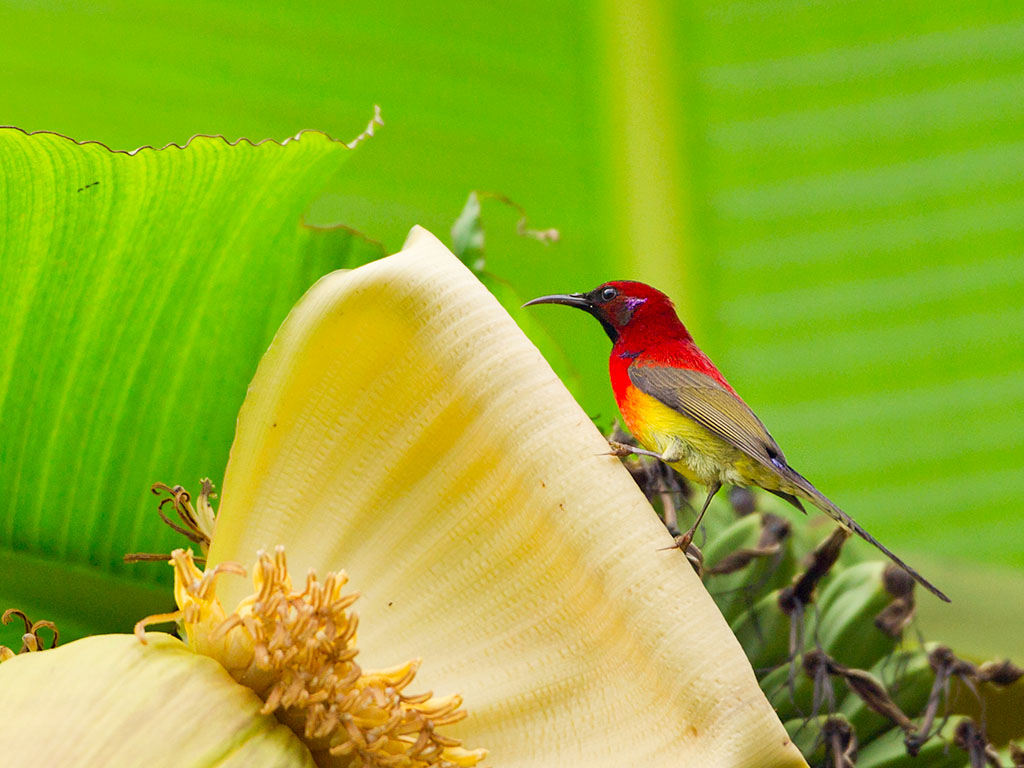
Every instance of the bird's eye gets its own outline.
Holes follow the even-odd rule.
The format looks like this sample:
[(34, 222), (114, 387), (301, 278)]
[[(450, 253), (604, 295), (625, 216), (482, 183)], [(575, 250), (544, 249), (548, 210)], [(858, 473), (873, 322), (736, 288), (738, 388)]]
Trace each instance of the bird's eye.
[(602, 290), (601, 295), (602, 300), (607, 302), (612, 300), (618, 296), (618, 292), (615, 288), (607, 287)]

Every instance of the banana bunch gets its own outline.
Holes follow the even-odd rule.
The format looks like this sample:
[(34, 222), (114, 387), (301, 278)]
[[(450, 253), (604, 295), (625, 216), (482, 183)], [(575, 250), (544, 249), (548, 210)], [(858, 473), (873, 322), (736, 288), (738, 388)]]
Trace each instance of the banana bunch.
[[(793, 740), (814, 768), (1024, 768), (1024, 750), (1007, 740), (1024, 738), (1024, 671), (1008, 662), (974, 665), (940, 644), (918, 642), (917, 633), (907, 632), (915, 617), (914, 583), (906, 573), (886, 560), (864, 559), (859, 552), (843, 547), (849, 535), (822, 516), (800, 516), (773, 498), (734, 490), (729, 504), (717, 501), (704, 520), (710, 521), (686, 553), (747, 653), (764, 692), (774, 706)], [(687, 483), (656, 461), (635, 457), (624, 460), (641, 489), (663, 514), (670, 531), (678, 532), (677, 518), (689, 514)], [(993, 695), (993, 690), (1012, 686), (1015, 696)], [(620, 432), (612, 437), (620, 442), (629, 438)]]

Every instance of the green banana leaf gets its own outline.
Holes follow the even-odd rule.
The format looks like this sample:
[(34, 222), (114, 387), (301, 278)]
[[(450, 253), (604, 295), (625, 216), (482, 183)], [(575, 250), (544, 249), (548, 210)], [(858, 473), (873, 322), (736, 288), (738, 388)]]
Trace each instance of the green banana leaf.
[[(170, 569), (159, 563), (123, 563), (126, 552), (167, 552), (182, 541), (158, 521), (153, 482), (181, 483), (197, 492), (201, 476), (220, 482), (233, 435), (236, 415), (260, 356), (293, 303), (320, 275), (337, 268), (357, 265), (382, 255), (381, 246), (344, 228), (317, 228), (304, 225), (304, 212), (352, 152), (346, 144), (310, 131), (283, 142), (229, 142), (217, 137), (195, 137), (188, 144), (126, 153), (52, 134), (0, 131), (0, 448), (0, 608), (19, 607), (33, 619), (56, 620), (64, 639), (88, 633), (129, 630), (134, 620), (169, 605)], [(20, 622), (0, 630), (0, 644), (19, 646)]]

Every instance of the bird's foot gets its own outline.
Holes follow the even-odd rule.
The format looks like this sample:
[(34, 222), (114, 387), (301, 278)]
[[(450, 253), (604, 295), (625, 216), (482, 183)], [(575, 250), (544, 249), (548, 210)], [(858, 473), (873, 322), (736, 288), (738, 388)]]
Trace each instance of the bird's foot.
[(608, 444), (611, 450), (607, 455), (617, 456), (615, 457), (623, 458), (634, 454), (636, 448), (627, 444), (611, 440), (609, 439)]
[(674, 543), (676, 547), (685, 552), (691, 545), (694, 536), (694, 532), (692, 529), (674, 538)]
[(653, 451), (619, 442), (611, 440), (608, 443), (611, 450), (609, 454), (622, 458), (631, 455), (638, 455), (651, 457), (664, 460), (663, 455)]
[(660, 548), (659, 551), (678, 549), (683, 552), (698, 576), (703, 576), (703, 570), (704, 556), (700, 549), (692, 543), (693, 531), (688, 531), (687, 533), (680, 535), (674, 537), (672, 546)]
[(685, 533), (674, 537), (672, 546), (659, 548), (659, 551), (663, 551), (673, 549), (679, 549), (685, 552), (691, 547), (692, 541), (694, 534), (694, 530), (690, 530)]

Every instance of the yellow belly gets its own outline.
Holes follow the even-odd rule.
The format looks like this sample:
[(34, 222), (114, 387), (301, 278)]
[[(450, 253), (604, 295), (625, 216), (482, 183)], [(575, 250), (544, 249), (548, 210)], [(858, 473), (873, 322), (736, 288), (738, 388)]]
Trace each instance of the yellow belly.
[(648, 450), (662, 454), (674, 447), (682, 453), (682, 460), (669, 464), (687, 479), (707, 486), (716, 482), (738, 485), (753, 485), (778, 490), (779, 477), (716, 434), (696, 422), (632, 386), (620, 406), (626, 425), (639, 443)]

